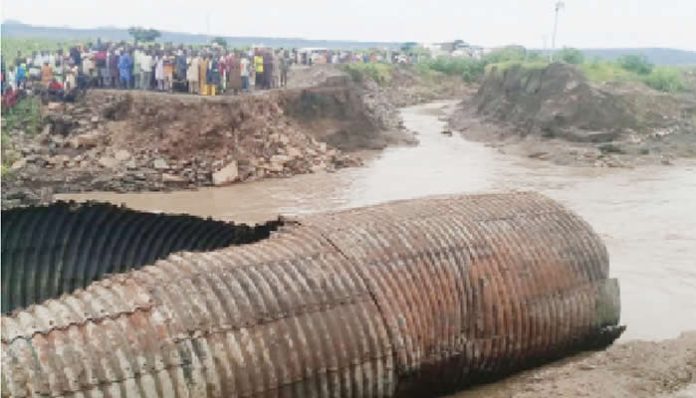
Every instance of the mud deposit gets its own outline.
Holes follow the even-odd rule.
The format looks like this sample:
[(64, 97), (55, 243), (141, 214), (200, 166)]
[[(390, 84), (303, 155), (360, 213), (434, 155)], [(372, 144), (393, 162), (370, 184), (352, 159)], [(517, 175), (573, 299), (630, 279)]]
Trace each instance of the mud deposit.
[(693, 92), (670, 94), (657, 91), (638, 83), (610, 83), (600, 84), (588, 81), (582, 73), (572, 65), (552, 64), (538, 69), (514, 66), (504, 69), (493, 68), (488, 73), (477, 93), (465, 97), (450, 121), (451, 128), (462, 133), (468, 138), (490, 143), (528, 157), (548, 160), (560, 164), (624, 167), (641, 164), (671, 164), (678, 158), (696, 158), (696, 97)]
[[(504, 154), (495, 149), (460, 137), (441, 134), (444, 124), (443, 108), (454, 102), (441, 102), (402, 110), (405, 127), (417, 132), (420, 145), (413, 147), (392, 147), (366, 161), (366, 167), (343, 169), (335, 173), (320, 173), (279, 180), (266, 180), (240, 185), (183, 192), (128, 194), (98, 193), (62, 196), (62, 198), (107, 200), (143, 210), (187, 213), (237, 221), (262, 221), (279, 213), (297, 214), (383, 202), (388, 200), (444, 193), (522, 190), (540, 191), (561, 202), (590, 222), (605, 241), (610, 252), (612, 276), (620, 279), (622, 294), (622, 322), (629, 327), (620, 342), (605, 352), (583, 355), (565, 362), (534, 370), (505, 382), (494, 384), (478, 396), (506, 397), (513, 396), (580, 396), (651, 397), (675, 393), (696, 380), (696, 344), (692, 333), (675, 340), (683, 331), (696, 330), (696, 319), (693, 315), (696, 301), (696, 208), (693, 201), (696, 196), (696, 164), (685, 161), (672, 167), (650, 166), (632, 169), (586, 168), (565, 167)], [(675, 339), (657, 343), (639, 342), (643, 340)]]

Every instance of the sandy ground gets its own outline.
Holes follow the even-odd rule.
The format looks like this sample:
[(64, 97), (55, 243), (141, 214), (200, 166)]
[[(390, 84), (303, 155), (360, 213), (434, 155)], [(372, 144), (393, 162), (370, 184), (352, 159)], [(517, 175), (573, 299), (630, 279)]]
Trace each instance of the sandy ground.
[(679, 338), (656, 342), (638, 341), (616, 344), (603, 351), (583, 354), (513, 376), (500, 382), (479, 387), (453, 395), (449, 398), (487, 398), (568, 397), (610, 397), (621, 398), (660, 397), (667, 398), (696, 397), (696, 331), (683, 333)]

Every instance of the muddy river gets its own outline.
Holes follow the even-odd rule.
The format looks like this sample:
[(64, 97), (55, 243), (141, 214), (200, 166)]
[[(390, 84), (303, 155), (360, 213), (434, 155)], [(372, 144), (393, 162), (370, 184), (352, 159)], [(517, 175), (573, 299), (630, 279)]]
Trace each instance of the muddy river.
[(641, 339), (655, 340), (676, 337), (681, 331), (696, 329), (696, 163), (628, 169), (569, 168), (503, 154), (480, 143), (441, 134), (443, 123), (440, 118), (449, 102), (439, 102), (403, 109), (402, 114), (406, 127), (419, 133), (420, 146), (390, 148), (368, 160), (365, 167), (341, 170), (335, 173), (307, 175), (248, 183), (225, 187), (182, 192), (125, 194), (101, 193), (62, 195), (61, 199), (98, 200), (120, 203), (142, 210), (187, 213), (230, 220), (250, 222), (259, 221), (281, 214), (296, 214), (371, 204), (392, 200), (448, 193), (521, 190), (540, 191), (562, 202), (588, 220), (605, 240), (610, 252), (612, 274), (620, 280), (622, 292), (622, 322), (629, 326), (622, 340)]

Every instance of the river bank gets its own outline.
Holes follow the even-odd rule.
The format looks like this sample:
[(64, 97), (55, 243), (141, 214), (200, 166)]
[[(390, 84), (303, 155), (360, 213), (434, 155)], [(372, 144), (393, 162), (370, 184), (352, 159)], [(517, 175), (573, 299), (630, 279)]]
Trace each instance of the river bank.
[(696, 274), (693, 268), (696, 246), (692, 232), (696, 229), (696, 214), (687, 212), (696, 196), (696, 164), (685, 164), (672, 167), (650, 166), (632, 169), (584, 168), (558, 166), (545, 162), (511, 156), (461, 137), (441, 134), (448, 111), (456, 102), (447, 101), (402, 109), (401, 114), (405, 127), (416, 132), (420, 145), (413, 147), (390, 147), (366, 160), (364, 167), (296, 176), (290, 179), (265, 180), (223, 187), (165, 193), (99, 193), (59, 195), (60, 199), (109, 201), (142, 210), (192, 214), (242, 222), (255, 222), (270, 219), (280, 214), (298, 214), (366, 205), (392, 200), (442, 193), (524, 190), (539, 191), (561, 202), (590, 222), (607, 244), (611, 260), (611, 275), (620, 279), (622, 299), (622, 322), (629, 327), (621, 340), (606, 351), (582, 355), (526, 372), (507, 380), (462, 393), (461, 397), (494, 396), (596, 396), (611, 390), (616, 397), (650, 397), (675, 392), (695, 381), (694, 334), (678, 338), (683, 331), (696, 330), (696, 319), (690, 317), (696, 297)]
[(696, 330), (696, 319), (690, 317), (696, 297), (696, 271), (692, 268), (696, 254), (696, 212), (693, 208), (693, 199), (696, 195), (696, 164), (686, 162), (672, 167), (650, 166), (626, 169), (566, 167), (501, 153), (495, 149), (460, 137), (441, 134), (448, 111), (456, 102), (444, 101), (403, 109), (401, 113), (405, 127), (416, 132), (420, 145), (413, 147), (391, 147), (366, 160), (364, 167), (343, 169), (332, 173), (317, 173), (284, 179), (266, 180), (224, 187), (166, 193), (95, 193), (58, 196), (62, 199), (110, 201), (143, 210), (185, 213), (241, 222), (255, 222), (270, 219), (279, 214), (300, 214), (372, 204), (392, 200), (444, 193), (525, 190), (539, 191), (563, 203), (588, 221), (607, 243), (611, 260), (611, 275), (620, 279), (622, 299), (622, 322), (629, 327), (621, 340), (607, 351), (588, 354), (527, 372), (506, 381), (463, 393), (462, 397), (496, 391), (494, 397), (554, 395), (563, 396), (596, 396), (618, 383), (616, 397), (649, 397), (672, 393), (693, 382), (696, 368), (693, 333), (677, 338), (683, 331)]

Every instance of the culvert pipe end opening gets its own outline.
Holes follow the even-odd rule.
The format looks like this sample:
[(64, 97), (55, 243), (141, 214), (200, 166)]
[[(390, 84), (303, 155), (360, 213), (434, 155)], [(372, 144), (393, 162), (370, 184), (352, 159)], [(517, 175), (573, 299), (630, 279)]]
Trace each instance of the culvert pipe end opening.
[(2, 388), (4, 396), (94, 394), (141, 396), (414, 396), (441, 394), (582, 350), (607, 346), (622, 333), (618, 282), (609, 278), (609, 260), (605, 246), (587, 223), (554, 201), (535, 193), (500, 194), (432, 197), (309, 216), (284, 225), (280, 220), (257, 226), (240, 226), (186, 216), (154, 215), (103, 204), (59, 204), (3, 215), (2, 244), (3, 276), (3, 308), (16, 310), (2, 318)]

